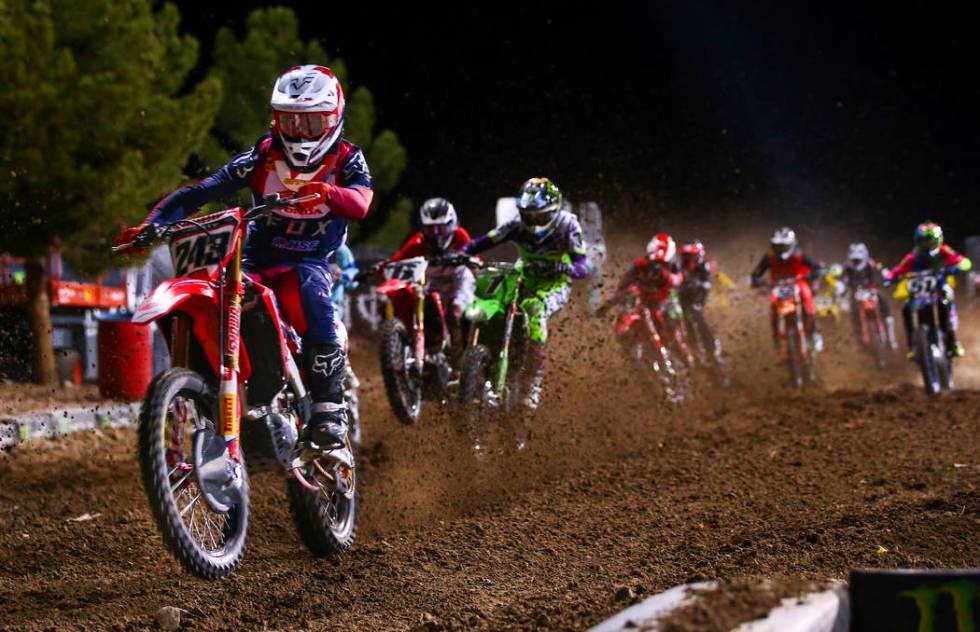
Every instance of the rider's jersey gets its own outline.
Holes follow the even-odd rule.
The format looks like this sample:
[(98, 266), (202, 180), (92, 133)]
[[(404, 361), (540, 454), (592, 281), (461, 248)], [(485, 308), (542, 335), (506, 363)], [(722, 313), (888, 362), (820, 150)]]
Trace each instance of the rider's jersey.
[(869, 258), (865, 264), (860, 269), (853, 266), (848, 262), (843, 268), (842, 278), (846, 288), (852, 291), (859, 287), (873, 287), (877, 285), (876, 278), (876, 273), (879, 267), (877, 262)]
[(932, 256), (927, 253), (919, 254), (914, 251), (907, 254), (898, 265), (891, 269), (888, 276), (893, 277), (902, 276), (912, 272), (919, 272), (932, 270), (937, 272), (944, 267), (950, 268), (955, 267), (967, 272), (972, 266), (971, 260), (946, 245), (942, 245), (936, 255)]
[[(433, 255), (420, 230), (412, 236), (388, 261), (396, 261), (416, 257), (424, 257), (429, 260)], [(446, 288), (451, 295), (455, 296), (455, 290), (460, 284), (455, 282), (457, 277), (461, 272), (454, 267), (440, 266), (434, 266), (430, 265), (427, 270), (427, 274), (430, 284), (434, 282), (436, 286)], [(464, 227), (458, 226), (448, 249), (450, 253), (458, 252), (472, 239)]]
[(292, 197), (303, 185), (313, 182), (323, 182), (333, 185), (326, 201), (310, 208), (294, 207), (278, 209), (250, 224), (243, 255), (249, 267), (258, 268), (304, 262), (326, 265), (327, 257), (346, 241), (348, 219), (362, 219), (366, 214), (372, 198), (372, 180), (362, 152), (357, 146), (341, 139), (327, 155), (319, 168), (309, 173), (297, 172), (290, 168), (277, 142), (269, 134), (259, 140), (251, 150), (241, 153), (213, 174), (193, 185), (179, 189), (159, 202), (147, 217), (147, 222), (169, 224), (184, 218), (204, 204), (228, 197), (246, 187), (250, 189), (255, 203), (260, 203), (263, 196), (274, 193)]
[[(397, 261), (409, 258), (418, 257), (430, 258), (433, 256), (430, 249), (425, 240), (422, 232), (420, 230), (407, 240), (400, 250), (390, 257), (389, 261)], [(467, 230), (459, 225), (455, 230), (448, 252), (459, 252), (465, 245), (472, 240)]]
[(752, 273), (751, 277), (754, 285), (758, 285), (766, 271), (769, 271), (772, 281), (801, 277), (817, 277), (822, 273), (823, 267), (799, 251), (795, 251), (787, 259), (782, 259), (770, 249), (763, 257)]
[[(517, 218), (498, 226), (486, 234), (471, 241), (463, 250), (469, 254), (477, 254), (505, 242), (513, 242), (518, 249), (520, 257), (524, 262), (545, 261), (557, 262), (567, 260), (572, 266), (571, 278), (582, 279), (587, 275), (587, 261), (585, 245), (580, 224), (574, 215), (563, 210), (559, 214), (553, 229), (547, 236), (540, 240)], [(526, 268), (531, 275), (536, 274), (533, 267)]]
[(617, 294), (622, 294), (631, 286), (635, 285), (640, 291), (641, 297), (645, 304), (657, 308), (675, 296), (676, 289), (680, 287), (683, 281), (683, 276), (674, 265), (657, 265), (647, 257), (637, 258), (626, 272), (619, 283)]
[(711, 261), (703, 259), (699, 261), (692, 261), (688, 263), (682, 263), (680, 269), (683, 279), (680, 288), (680, 298), (686, 302), (703, 302), (711, 288), (711, 276), (714, 271)]

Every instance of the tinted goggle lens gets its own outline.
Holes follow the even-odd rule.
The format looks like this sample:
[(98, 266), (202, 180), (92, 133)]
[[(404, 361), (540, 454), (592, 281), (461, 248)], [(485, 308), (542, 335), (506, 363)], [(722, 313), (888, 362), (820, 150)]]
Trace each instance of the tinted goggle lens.
[(336, 116), (320, 112), (307, 113), (279, 112), (276, 115), (277, 124), (284, 135), (296, 138), (314, 139), (318, 138), (335, 125)]
[(453, 233), (455, 229), (453, 226), (447, 225), (426, 225), (422, 227), (423, 234), (431, 236), (445, 236)]

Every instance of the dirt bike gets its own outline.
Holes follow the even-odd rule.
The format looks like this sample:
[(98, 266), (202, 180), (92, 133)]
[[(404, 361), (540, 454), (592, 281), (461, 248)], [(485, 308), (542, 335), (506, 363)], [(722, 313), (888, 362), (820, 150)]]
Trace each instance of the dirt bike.
[(939, 393), (943, 388), (950, 390), (954, 389), (952, 357), (947, 353), (946, 342), (947, 331), (943, 328), (940, 316), (940, 303), (945, 300), (948, 282), (945, 274), (930, 271), (908, 273), (905, 283), (907, 294), (907, 307), (910, 311), (912, 332), (912, 346), (915, 362), (919, 365), (926, 393), (931, 395)]
[(883, 371), (887, 368), (890, 348), (886, 324), (881, 314), (880, 303), (881, 298), (876, 287), (872, 286), (859, 286), (854, 289), (854, 303), (858, 318), (860, 341), (864, 350), (870, 352), (878, 369)]
[(815, 352), (811, 337), (805, 332), (805, 317), (803, 304), (797, 278), (777, 280), (771, 284), (770, 296), (777, 319), (777, 331), (781, 356), (785, 357), (792, 383), (798, 388), (802, 388), (807, 384), (816, 384)]
[(382, 268), (385, 280), (375, 291), (382, 299), (379, 307), (383, 312), (383, 320), (379, 330), (381, 370), (389, 402), (398, 420), (405, 424), (415, 424), (420, 417), (423, 399), (445, 401), (455, 381), (455, 372), (451, 358), (452, 341), (445, 310), (438, 293), (425, 290), (427, 280), (426, 275), (429, 266), (449, 266), (474, 265), (475, 260), (465, 255), (457, 254), (431, 258), (417, 257), (387, 263)]
[[(651, 370), (664, 398), (671, 403), (679, 403), (689, 398), (692, 391), (690, 369), (695, 362), (686, 344), (682, 344), (680, 352), (674, 350), (661, 332), (667, 331), (665, 318), (661, 310), (649, 308), (643, 300), (640, 289), (632, 285), (620, 305), (620, 312), (615, 329), (616, 337), (628, 357), (642, 365), (644, 372)], [(603, 309), (603, 313), (609, 309), (608, 303)]]
[(685, 329), (689, 346), (695, 354), (698, 366), (706, 369), (711, 379), (717, 385), (726, 388), (732, 385), (728, 368), (723, 358), (720, 341), (716, 337), (704, 314), (706, 293), (682, 286), (680, 295)]
[[(355, 539), (358, 502), (353, 451), (349, 441), (342, 448), (323, 452), (300, 440), (303, 425), (309, 420), (312, 404), (294, 356), (300, 352), (298, 336), (280, 317), (272, 290), (243, 276), (241, 254), (249, 222), (278, 209), (294, 206), (317, 197), (282, 199), (274, 193), (253, 209), (233, 208), (198, 218), (178, 221), (159, 232), (113, 248), (118, 252), (132, 252), (163, 240), (170, 245), (176, 277), (160, 284), (137, 309), (132, 321), (139, 323), (157, 322), (168, 339), (173, 366), (152, 380), (140, 412), (138, 451), (143, 481), (154, 519), (168, 549), (187, 570), (205, 579), (218, 579), (231, 573), (242, 561), (250, 519), (250, 490), (244, 454), (249, 454), (250, 466), (280, 467), (287, 475), (286, 483), (291, 514), (302, 541), (315, 556), (337, 554), (349, 549)], [(339, 322), (338, 333), (344, 343), (347, 333)]]
[(527, 360), (529, 333), (527, 317), (518, 309), (523, 278), (519, 265), (501, 262), (486, 263), (477, 276), (475, 299), (464, 313), (464, 319), (468, 320), (470, 336), (467, 348), (462, 357), (460, 373), (459, 398), (462, 419), (470, 434), (473, 450), (479, 456), (486, 448), (486, 435), (492, 423), (511, 422), (511, 430), (518, 435), (525, 435), (527, 429), (513, 422), (520, 405), (522, 373)]

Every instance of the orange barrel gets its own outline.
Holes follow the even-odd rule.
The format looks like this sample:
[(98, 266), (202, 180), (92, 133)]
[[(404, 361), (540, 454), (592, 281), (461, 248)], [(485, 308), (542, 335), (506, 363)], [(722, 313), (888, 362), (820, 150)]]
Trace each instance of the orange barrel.
[(152, 378), (152, 336), (148, 325), (132, 323), (129, 314), (113, 314), (100, 317), (98, 324), (98, 366), (97, 379), (101, 397), (129, 400), (137, 400), (143, 397)]

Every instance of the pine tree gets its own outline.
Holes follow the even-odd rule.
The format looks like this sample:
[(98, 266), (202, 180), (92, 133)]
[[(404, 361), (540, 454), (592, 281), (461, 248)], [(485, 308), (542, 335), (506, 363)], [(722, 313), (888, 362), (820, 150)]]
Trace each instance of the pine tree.
[(221, 101), (221, 82), (212, 77), (183, 92), (184, 81), (198, 58), (198, 44), (193, 38), (178, 36), (179, 11), (168, 3), (154, 13), (150, 0), (0, 0), (0, 120), (0, 174), (0, 250), (26, 258), (28, 299), (35, 354), (35, 381), (54, 384), (55, 376), (47, 298), (43, 284), (41, 256), (60, 238), (65, 260), (82, 273), (97, 273), (110, 263), (109, 247), (120, 226), (138, 223), (145, 215), (147, 205), (180, 185), (182, 168), (189, 154), (203, 148)]
[[(363, 226), (385, 241), (391, 242), (388, 233), (399, 233), (393, 240), (402, 239), (405, 230), (391, 227), (408, 226), (408, 200), (397, 196), (395, 190), (407, 163), (406, 153), (393, 130), (385, 130), (375, 133), (376, 118), (373, 97), (367, 87), (360, 86), (350, 92), (347, 67), (341, 58), (330, 59), (318, 41), (303, 42), (300, 36), (298, 19), (291, 8), (255, 9), (248, 17), (244, 36), (240, 41), (229, 28), (222, 28), (216, 36), (209, 76), (220, 81), (224, 87), (224, 95), (207, 150), (202, 158), (210, 170), (216, 169), (234, 154), (251, 147), (257, 138), (268, 131), (270, 122), (269, 100), (274, 79), (288, 67), (309, 63), (327, 66), (337, 75), (348, 98), (344, 136), (363, 149), (374, 180), (375, 202)], [(351, 225), (353, 239), (362, 227), (360, 222)], [(384, 226), (390, 221), (396, 222), (391, 226)]]

